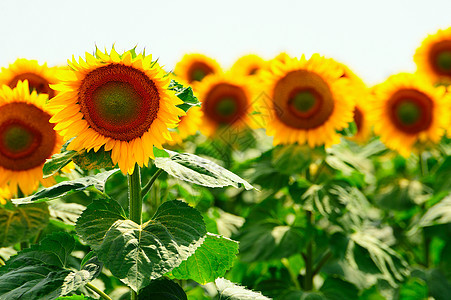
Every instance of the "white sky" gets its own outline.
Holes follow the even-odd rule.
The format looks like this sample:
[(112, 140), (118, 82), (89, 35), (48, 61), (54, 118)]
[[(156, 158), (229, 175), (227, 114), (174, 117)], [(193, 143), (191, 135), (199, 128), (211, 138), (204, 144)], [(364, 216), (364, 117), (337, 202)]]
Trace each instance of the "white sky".
[(19, 57), (37, 59), (40, 63), (47, 62), (51, 65), (64, 64), (72, 55), (83, 56), (85, 51), (92, 52), (96, 46), (110, 48), (114, 42), (118, 51), (126, 50), (138, 44), (138, 49), (144, 48), (170, 70), (185, 52), (200, 52), (217, 59), (222, 66), (229, 67), (241, 54), (254, 53), (270, 59), (281, 51), (286, 51), (293, 56), (308, 55), (317, 52), (345, 63), (369, 84), (381, 83), (388, 75), (403, 71), (414, 72), (413, 54), (424, 38), (442, 28), (451, 27), (451, 0), (387, 0), (367, 1), (363, 0), (261, 1), (246, 0), (212, 1), (177, 0), (157, 1), (121, 1), (13, 0), (0, 0), (0, 66), (5, 67)]

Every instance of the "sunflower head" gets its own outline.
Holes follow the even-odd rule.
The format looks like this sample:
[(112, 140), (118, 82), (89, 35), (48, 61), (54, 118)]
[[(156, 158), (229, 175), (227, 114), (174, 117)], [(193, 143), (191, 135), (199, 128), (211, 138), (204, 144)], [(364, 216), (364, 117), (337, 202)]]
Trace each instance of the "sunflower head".
[(30, 194), (37, 188), (40, 182), (44, 185), (48, 185), (55, 182), (52, 178), (43, 179), (42, 167), (45, 161), (60, 150), (62, 143), (62, 139), (54, 130), (49, 121), (54, 112), (45, 104), (48, 99), (48, 95), (44, 94), (39, 94), (35, 91), (30, 93), (27, 81), (19, 81), (16, 87), (12, 89), (4, 84), (0, 90), (0, 187), (6, 186), (13, 194), (17, 193), (18, 186), (24, 194)]
[(253, 76), (257, 75), (260, 71), (266, 67), (267, 62), (259, 56), (254, 54), (250, 54), (241, 57), (234, 63), (230, 70), (231, 72), (241, 76)]
[(414, 146), (424, 146), (438, 142), (443, 134), (448, 122), (450, 114), (449, 99), (445, 99), (445, 88), (441, 87), (435, 88), (426, 83), (423, 78), (410, 74), (398, 74), (390, 77), (383, 83), (376, 86), (372, 89), (374, 96), (373, 100), (369, 102), (368, 113), (368, 118), (374, 125), (374, 131), (389, 148), (396, 150), (403, 156), (408, 156)]
[(58, 68), (49, 68), (45, 62), (42, 66), (35, 60), (29, 60), (21, 58), (16, 60), (13, 64), (10, 64), (8, 68), (2, 68), (0, 75), (0, 85), (4, 84), (9, 86), (10, 88), (14, 88), (18, 82), (27, 80), (31, 91), (35, 90), (38, 93), (48, 94), (50, 98), (54, 97), (56, 93), (50, 86), (52, 84), (57, 83), (56, 73)]
[(427, 37), (416, 51), (414, 58), (415, 62), (417, 65), (417, 71), (436, 84), (444, 84), (449, 85), (451, 82), (451, 28), (444, 30), (439, 30), (434, 34)]
[(77, 151), (94, 149), (96, 153), (102, 146), (105, 151), (111, 151), (111, 157), (114, 164), (118, 164), (123, 173), (133, 173), (136, 162), (139, 166), (147, 165), (149, 157), (153, 157), (153, 146), (161, 148), (166, 141), (172, 139), (168, 128), (175, 128), (179, 122), (179, 116), (185, 115), (184, 111), (176, 106), (184, 103), (168, 88), (170, 79), (157, 63), (153, 62), (150, 55), (136, 54), (134, 50), (127, 51), (120, 56), (113, 47), (110, 53), (97, 50), (95, 56), (86, 52), (86, 61), (81, 58), (78, 63), (74, 58), (69, 63), (70, 71), (60, 72), (61, 83), (52, 87), (61, 92), (50, 101), (50, 106), (58, 112), (49, 121), (56, 124), (55, 129), (63, 135), (66, 141), (74, 136), (76, 138), (68, 145), (68, 149)]
[(316, 54), (308, 60), (303, 56), (299, 59), (288, 59), (284, 62), (279, 60), (273, 60), (269, 69), (262, 73), (261, 77), (268, 97), (264, 99), (267, 103), (259, 103), (257, 108), (268, 135), (274, 135), (274, 144), (289, 144), (294, 143), (303, 144), (307, 143), (311, 147), (323, 145), (329, 146), (339, 142), (340, 135), (336, 132), (347, 127), (353, 119), (354, 102), (357, 90), (352, 88), (352, 82), (349, 78), (343, 77), (344, 71), (341, 65), (330, 59), (326, 59)]
[(253, 123), (250, 114), (254, 111), (253, 102), (255, 95), (255, 91), (252, 84), (254, 81), (248, 78), (231, 73), (215, 74), (207, 76), (197, 87), (197, 93), (202, 104), (203, 121), (201, 127), (201, 132), (207, 136), (214, 136), (218, 129), (224, 130), (229, 129), (240, 130), (248, 126), (253, 127)]
[(202, 81), (207, 75), (213, 74), (217, 74), (221, 72), (221, 68), (215, 60), (204, 55), (200, 54), (193, 53), (193, 54), (185, 54), (181, 61), (176, 64), (174, 71), (175, 75), (190, 84)]

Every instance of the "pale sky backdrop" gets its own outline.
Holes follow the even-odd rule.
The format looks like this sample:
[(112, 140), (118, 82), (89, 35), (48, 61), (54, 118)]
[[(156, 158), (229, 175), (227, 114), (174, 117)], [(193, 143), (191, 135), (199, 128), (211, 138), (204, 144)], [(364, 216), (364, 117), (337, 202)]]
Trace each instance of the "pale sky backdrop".
[(117, 51), (124, 51), (138, 44), (138, 50), (145, 47), (147, 53), (151, 53), (170, 70), (185, 52), (199, 52), (215, 58), (224, 67), (229, 67), (240, 55), (255, 52), (268, 60), (283, 50), (294, 56), (307, 55), (317, 52), (345, 63), (370, 85), (383, 81), (388, 75), (403, 71), (412, 72), (416, 69), (412, 58), (416, 48), (427, 35), (451, 26), (451, 0), (387, 0), (367, 1), (363, 0), (261, 1), (239, 0), (217, 1), (210, 0), (124, 1), (10, 0), (0, 0), (0, 66), (5, 67), (19, 57), (37, 60), (41, 63), (46, 62), (50, 65), (63, 64), (73, 55), (77, 56), (84, 55), (85, 51), (92, 52), (96, 45), (102, 49), (115, 43)]

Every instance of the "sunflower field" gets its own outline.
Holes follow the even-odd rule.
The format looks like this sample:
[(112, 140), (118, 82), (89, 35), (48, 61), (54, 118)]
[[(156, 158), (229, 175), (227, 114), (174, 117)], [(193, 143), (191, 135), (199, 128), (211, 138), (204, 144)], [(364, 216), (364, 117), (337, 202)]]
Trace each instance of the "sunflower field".
[(145, 51), (90, 48), (84, 57), (69, 59), (66, 65), (50, 66), (32, 59), (20, 58), (0, 70), (0, 299), (86, 300), (91, 299), (253, 299), (314, 300), (451, 299), (451, 90), (451, 28), (431, 33), (415, 51), (416, 72), (394, 74), (378, 85), (369, 86), (344, 63), (320, 54), (294, 56), (284, 53), (265, 60), (256, 53), (242, 56), (227, 70), (211, 57), (198, 53), (187, 53), (175, 66), (168, 66)]

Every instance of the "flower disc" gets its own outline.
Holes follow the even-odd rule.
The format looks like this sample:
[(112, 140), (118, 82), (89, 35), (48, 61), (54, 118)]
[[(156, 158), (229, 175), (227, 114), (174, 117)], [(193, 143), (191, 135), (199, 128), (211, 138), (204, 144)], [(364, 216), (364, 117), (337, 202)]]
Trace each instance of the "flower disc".
[(319, 127), (327, 121), (333, 112), (334, 106), (334, 101), (329, 87), (325, 81), (316, 73), (304, 70), (297, 70), (289, 73), (276, 83), (274, 90), (274, 104), (277, 117), (286, 125), (298, 129), (311, 129)]
[(381, 141), (391, 148), (398, 151), (402, 156), (408, 156), (416, 143), (437, 143), (443, 134), (448, 122), (450, 114), (449, 99), (446, 99), (444, 87), (435, 88), (426, 83), (423, 78), (409, 74), (399, 74), (390, 77), (383, 83), (378, 85), (373, 88), (374, 99), (369, 104), (367, 113), (370, 120), (374, 125), (374, 129), (376, 134), (380, 135)]
[(414, 58), (416, 65), (417, 63), (418, 72), (424, 75), (434, 83), (447, 84), (451, 83), (451, 28), (444, 30), (439, 30), (434, 34), (427, 37), (416, 51)]
[(218, 127), (227, 127), (239, 129), (245, 126), (251, 126), (251, 121), (248, 116), (253, 110), (253, 105), (251, 101), (255, 93), (250, 84), (251, 82), (249, 78), (240, 76), (232, 73), (209, 75), (197, 86), (198, 90), (199, 100), (202, 102), (203, 122), (201, 130), (205, 135), (209, 136), (213, 135)]
[(86, 52), (86, 62), (82, 59), (69, 61), (70, 70), (58, 73), (61, 77), (61, 83), (54, 86), (60, 93), (50, 101), (49, 106), (58, 112), (49, 121), (56, 124), (54, 128), (63, 135), (66, 140), (74, 138), (68, 146), (68, 150), (93, 150), (97, 152), (102, 146), (105, 151), (111, 151), (111, 158), (114, 164), (118, 164), (123, 173), (132, 174), (137, 163), (140, 167), (148, 164), (149, 158), (154, 158), (153, 151), (154, 146), (162, 149), (162, 144), (172, 140), (171, 134), (167, 128), (175, 128), (179, 122), (179, 116), (184, 116), (185, 112), (176, 106), (184, 102), (175, 96), (175, 92), (168, 89), (170, 79), (161, 67), (149, 56), (138, 55), (133, 51), (127, 51), (120, 56), (113, 48), (110, 53), (104, 53), (97, 49), (96, 57)]
[(56, 75), (56, 69), (47, 67), (46, 63), (40, 66), (36, 60), (18, 59), (12, 64), (10, 64), (8, 68), (2, 68), (2, 72), (0, 74), (0, 85), (5, 84), (12, 88), (16, 87), (18, 82), (27, 80), (31, 91), (35, 90), (39, 94), (48, 94), (50, 99), (56, 95), (55, 91), (49, 85), (57, 82)]
[(286, 56), (281, 59), (272, 59), (270, 67), (262, 72), (261, 77), (262, 82), (266, 89), (267, 98), (260, 96), (257, 106), (262, 125), (266, 128), (267, 135), (274, 135), (274, 144), (308, 143), (310, 147), (324, 145), (329, 146), (340, 141), (337, 131), (347, 127), (353, 118), (354, 103), (358, 89), (353, 89), (352, 81), (348, 78), (343, 77), (344, 69), (337, 63), (330, 59), (326, 59), (315, 54), (307, 61), (304, 56), (300, 59), (290, 58)]
[(59, 151), (62, 144), (62, 139), (55, 131), (52, 124), (48, 123), (53, 113), (45, 106), (48, 96), (44, 94), (38, 95), (34, 90), (30, 95), (27, 82), (19, 81), (16, 87), (12, 89), (5, 85), (0, 90), (0, 188), (7, 187), (14, 195), (17, 191), (18, 186), (24, 194), (31, 194), (38, 186), (40, 181), (45, 186), (55, 183), (53, 178), (49, 178), (43, 179), (42, 167), (46, 160)]
[(89, 125), (98, 132), (105, 136), (115, 139), (125, 141), (129, 141), (141, 136), (150, 128), (150, 126), (157, 116), (159, 105), (159, 96), (158, 91), (154, 83), (141, 71), (131, 67), (118, 64), (112, 64), (94, 70), (87, 74), (80, 86), (79, 93), (79, 100), (82, 112)]
[(204, 55), (200, 54), (186, 54), (182, 59), (175, 67), (174, 72), (176, 76), (189, 83), (193, 83), (198, 82), (203, 80), (207, 75), (220, 73), (221, 69), (218, 63), (214, 60)]

